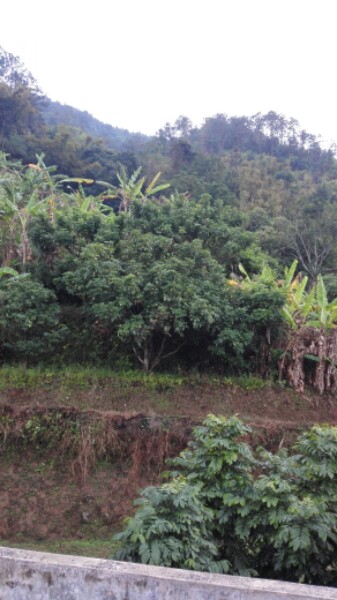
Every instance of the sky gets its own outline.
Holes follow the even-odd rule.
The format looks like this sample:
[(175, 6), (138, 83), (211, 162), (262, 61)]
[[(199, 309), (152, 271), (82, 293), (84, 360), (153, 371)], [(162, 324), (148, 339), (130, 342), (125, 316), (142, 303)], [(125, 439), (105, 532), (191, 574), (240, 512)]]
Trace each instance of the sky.
[(301, 126), (309, 132), (321, 136), (326, 143), (337, 142), (337, 111), (336, 40), (337, 2), (332, 0), (83, 0), (14, 0), (3, 5), (0, 26), (0, 45), (7, 51), (19, 56), (37, 80), (43, 91), (51, 98), (89, 112), (101, 120), (115, 126), (152, 135), (167, 122), (173, 123), (179, 115), (187, 115), (196, 126), (206, 118), (221, 112), (230, 116), (252, 115), (272, 110), (298, 120)]

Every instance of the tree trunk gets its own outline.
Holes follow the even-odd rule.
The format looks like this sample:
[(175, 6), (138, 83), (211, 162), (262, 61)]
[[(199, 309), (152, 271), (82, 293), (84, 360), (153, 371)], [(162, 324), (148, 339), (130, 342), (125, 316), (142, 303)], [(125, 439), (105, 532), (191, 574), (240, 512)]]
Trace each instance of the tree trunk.
[(305, 386), (310, 386), (322, 395), (325, 392), (333, 392), (337, 390), (337, 329), (332, 329), (326, 330), (307, 327), (294, 332), (286, 350), (285, 355), (280, 362), (280, 378), (286, 380), (297, 392), (304, 392)]
[(150, 356), (149, 345), (148, 341), (145, 341), (144, 344), (143, 366), (145, 372), (148, 373), (149, 373), (150, 369)]

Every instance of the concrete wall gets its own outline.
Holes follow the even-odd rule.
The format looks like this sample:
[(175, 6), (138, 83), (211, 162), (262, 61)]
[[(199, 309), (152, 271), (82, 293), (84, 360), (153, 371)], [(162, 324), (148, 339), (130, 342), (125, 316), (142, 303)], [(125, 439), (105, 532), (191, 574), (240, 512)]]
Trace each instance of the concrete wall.
[(0, 600), (193, 600), (292, 600), (337, 599), (337, 589), (285, 583), (272, 581), (203, 573), (80, 557), (51, 554), (4, 548), (0, 548)]

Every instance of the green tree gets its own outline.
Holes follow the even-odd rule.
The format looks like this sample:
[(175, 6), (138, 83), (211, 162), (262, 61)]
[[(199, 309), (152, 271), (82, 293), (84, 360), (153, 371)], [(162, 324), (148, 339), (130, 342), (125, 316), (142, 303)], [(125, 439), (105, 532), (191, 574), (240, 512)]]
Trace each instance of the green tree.
[(242, 290), (239, 285), (232, 286), (230, 280), (224, 290), (223, 299), (222, 318), (217, 324), (216, 330), (210, 344), (213, 355), (221, 358), (226, 370), (233, 373), (252, 372), (258, 373), (264, 377), (270, 377), (271, 370), (277, 366), (273, 362), (272, 349), (279, 341), (283, 323), (281, 312), (284, 301), (282, 293), (267, 282), (257, 282), (250, 290)]
[[(112, 346), (119, 340), (124, 349), (133, 353), (146, 371), (153, 369), (165, 359), (179, 352), (180, 347), (184, 344), (184, 363), (204, 366), (212, 360), (227, 370), (234, 371), (256, 369), (265, 374), (269, 359), (266, 352), (261, 352), (261, 347), (267, 344), (267, 349), (276, 335), (282, 300), (278, 291), (263, 284), (249, 294), (228, 284), (226, 276), (241, 256), (247, 266), (257, 266), (263, 256), (255, 246), (253, 233), (241, 236), (239, 226), (242, 216), (220, 205), (211, 206), (208, 197), (198, 203), (176, 196), (163, 203), (135, 201), (131, 211), (111, 218), (96, 211), (85, 212), (83, 202), (90, 202), (89, 198), (81, 199), (82, 205), (65, 209), (56, 214), (55, 224), (42, 215), (31, 220), (29, 232), (36, 259), (32, 267), (44, 283), (55, 290), (61, 302), (78, 309), (81, 320), (81, 330), (87, 328), (92, 337)], [(250, 246), (244, 244), (248, 239)]]
[(40, 94), (40, 92), (37, 82), (31, 73), (26, 68), (19, 58), (11, 53), (5, 51), (4, 48), (0, 47), (0, 80), (4, 82), (11, 87), (14, 88), (19, 85), (27, 88), (31, 91)]
[(198, 330), (211, 327), (220, 317), (221, 304), (220, 300), (225, 281), (223, 270), (211, 257), (209, 251), (203, 250), (200, 240), (175, 244), (170, 238), (133, 230), (119, 241), (117, 252), (103, 244), (93, 244), (85, 248), (75, 263), (75, 268), (63, 274), (62, 281), (68, 293), (78, 297), (86, 307), (87, 315), (103, 328), (107, 328), (130, 346), (146, 372), (150, 371), (166, 358), (177, 352), (184, 342), (184, 336), (188, 330)]
[(42, 124), (42, 120), (34, 99), (29, 89), (23, 86), (12, 88), (6, 84), (0, 81), (0, 139), (6, 145), (6, 138), (10, 138), (15, 135), (27, 133), (28, 134), (37, 133), (41, 130)]
[(2, 356), (7, 360), (22, 360), (30, 364), (34, 364), (43, 358), (52, 357), (63, 338), (64, 330), (59, 324), (60, 310), (53, 293), (28, 276), (19, 276), (0, 279), (0, 343)]

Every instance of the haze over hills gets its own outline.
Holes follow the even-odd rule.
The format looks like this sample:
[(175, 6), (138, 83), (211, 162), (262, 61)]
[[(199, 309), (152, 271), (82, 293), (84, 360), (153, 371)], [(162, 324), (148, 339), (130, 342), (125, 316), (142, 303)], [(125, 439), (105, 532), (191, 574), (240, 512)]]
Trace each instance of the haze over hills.
[(137, 144), (141, 144), (150, 138), (142, 133), (130, 133), (127, 129), (122, 129), (100, 121), (86, 111), (82, 111), (71, 106), (57, 102), (48, 99), (43, 109), (43, 114), (46, 124), (50, 127), (56, 127), (62, 124), (70, 127), (74, 127), (82, 130), (89, 135), (95, 138), (102, 139), (110, 149), (125, 150), (133, 141)]
[[(187, 117), (179, 117), (174, 125), (165, 124), (159, 133), (159, 137), (178, 137), (184, 139), (188, 136), (190, 142), (195, 142), (200, 150), (210, 153), (216, 153), (233, 148), (241, 150), (265, 151), (274, 153), (277, 145), (278, 154), (281, 145), (285, 154), (285, 146), (290, 146), (292, 151), (317, 150), (320, 146), (319, 141), (316, 137), (301, 129), (296, 119), (288, 118), (271, 111), (264, 115), (258, 114), (251, 117), (229, 117), (223, 114), (208, 118), (200, 128), (194, 128)], [(11, 90), (13, 106), (16, 97), (23, 93), (23, 89), (29, 91), (34, 108), (38, 109), (45, 125), (50, 128), (64, 126), (78, 129), (94, 138), (103, 140), (108, 148), (118, 151), (141, 147), (152, 138), (141, 133), (133, 133), (100, 121), (87, 112), (47, 98), (40, 89), (38, 83), (19, 58), (12, 55), (0, 47), (0, 82)], [(18, 129), (18, 124), (12, 118), (12, 130)], [(3, 112), (2, 121), (7, 117)], [(4, 87), (1, 94), (6, 95)], [(33, 113), (33, 106), (29, 108)]]
[[(91, 136), (104, 141), (108, 147), (117, 150), (126, 150), (129, 143), (133, 141), (140, 144), (147, 139), (147, 136), (140, 134), (134, 134), (125, 129), (122, 129), (102, 122), (95, 118), (86, 111), (82, 111), (70, 106), (53, 101), (44, 95), (34, 77), (26, 68), (20, 59), (8, 53), (0, 47), (0, 82), (14, 92), (15, 88), (17, 96), (24, 89), (29, 90), (32, 99), (39, 110), (46, 126), (52, 128), (62, 125), (79, 129)], [(13, 92), (12, 101), (16, 100)], [(15, 128), (15, 120), (13, 120), (13, 128)], [(3, 95), (5, 94), (5, 88), (2, 89)]]

